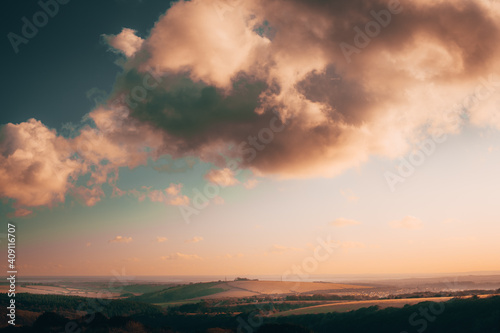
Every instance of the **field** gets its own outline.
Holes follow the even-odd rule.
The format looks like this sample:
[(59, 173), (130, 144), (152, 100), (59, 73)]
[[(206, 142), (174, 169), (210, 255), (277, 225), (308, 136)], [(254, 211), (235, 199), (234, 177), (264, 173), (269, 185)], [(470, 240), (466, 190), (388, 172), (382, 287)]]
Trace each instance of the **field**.
[[(454, 297), (428, 297), (426, 298), (416, 298), (394, 299), (369, 300), (363, 301), (344, 301), (330, 302), (327, 304), (318, 305), (280, 312), (272, 315), (273, 317), (295, 315), (316, 314), (334, 312), (345, 312), (373, 306), (377, 306), (381, 309), (390, 307), (401, 308), (407, 305), (414, 305), (423, 302), (446, 302)], [(479, 298), (484, 298), (494, 296), (497, 294), (492, 294), (490, 295), (479, 295)], [(469, 298), (469, 296), (463, 298)]]
[(435, 297), (431, 298), (421, 298), (399, 299), (379, 300), (336, 302), (334, 302), (327, 304), (308, 307), (277, 313), (271, 316), (284, 316), (295, 315), (314, 314), (334, 312), (345, 312), (373, 306), (377, 306), (382, 309), (384, 308), (393, 307), (400, 308), (406, 305), (412, 305), (427, 301), (440, 302), (448, 301), (452, 297)]
[(144, 294), (140, 296), (130, 298), (131, 300), (163, 305), (169, 305), (185, 301), (189, 301), (205, 299), (224, 299), (228, 298), (259, 297), (265, 297), (275, 295), (284, 295), (308, 293), (332, 293), (340, 291), (354, 290), (371, 288), (364, 286), (329, 283), (303, 282), (287, 282), (265, 281), (233, 281), (229, 282), (221, 282), (201, 283), (178, 286), (159, 291)]

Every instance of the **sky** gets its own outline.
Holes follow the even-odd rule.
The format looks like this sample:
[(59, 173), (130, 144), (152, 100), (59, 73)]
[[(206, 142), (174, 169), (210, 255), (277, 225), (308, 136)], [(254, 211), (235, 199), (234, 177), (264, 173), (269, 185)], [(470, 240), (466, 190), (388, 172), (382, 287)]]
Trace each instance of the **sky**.
[(111, 275), (117, 271), (133, 275), (273, 275), (301, 281), (313, 275), (376, 274), (434, 274), (500, 271), (498, 235), (500, 231), (498, 203), (500, 184), (500, 56), (500, 2), (486, 0), (412, 1), (199, 0), (170, 2), (147, 0), (84, 1), (44, 0), (23, 2), (7, 1), (2, 16), (2, 111), (0, 117), (0, 182), (1, 250), (6, 252), (7, 221), (16, 225), (18, 275)]

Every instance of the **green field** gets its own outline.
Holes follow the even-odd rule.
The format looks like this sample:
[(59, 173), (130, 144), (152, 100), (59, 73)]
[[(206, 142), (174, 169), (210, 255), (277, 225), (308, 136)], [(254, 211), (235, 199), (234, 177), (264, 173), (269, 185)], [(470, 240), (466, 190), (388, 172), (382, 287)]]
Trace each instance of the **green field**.
[(225, 291), (225, 289), (213, 287), (221, 284), (218, 282), (212, 282), (210, 283), (201, 283), (177, 286), (158, 291), (142, 294), (144, 295), (129, 298), (130, 300), (148, 303), (161, 304), (167, 303), (171, 304), (172, 303), (215, 294)]
[(127, 293), (125, 292), (132, 293), (140, 294), (151, 293), (163, 290), (167, 288), (168, 286), (164, 284), (132, 284), (134, 285), (129, 285), (123, 286), (123, 293)]

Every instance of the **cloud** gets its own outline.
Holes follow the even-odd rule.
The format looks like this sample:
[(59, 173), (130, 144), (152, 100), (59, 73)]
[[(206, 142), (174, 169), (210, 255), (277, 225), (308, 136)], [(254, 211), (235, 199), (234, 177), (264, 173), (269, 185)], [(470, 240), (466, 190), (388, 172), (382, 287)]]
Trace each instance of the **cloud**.
[(234, 185), (239, 183), (239, 181), (234, 177), (234, 173), (231, 169), (227, 168), (223, 168), (223, 169), (214, 170), (214, 169), (209, 171), (205, 176), (205, 179), (222, 187), (225, 187)]
[(175, 253), (170, 255), (164, 256), (161, 257), (162, 260), (201, 260), (203, 259), (199, 256), (195, 254), (185, 254), (177, 252)]
[(66, 192), (72, 187), (69, 178), (79, 173), (81, 169), (81, 164), (71, 158), (72, 151), (68, 140), (57, 136), (55, 131), (49, 129), (36, 119), (31, 119), (26, 122), (18, 124), (7, 124), (0, 129), (0, 196), (10, 198), (15, 200), (16, 205), (29, 207), (46, 206), (51, 206), (64, 201)]
[(196, 236), (190, 239), (186, 240), (185, 239), (185, 243), (197, 243), (203, 240), (203, 237)]
[(180, 194), (183, 184), (175, 184), (171, 183), (169, 187), (164, 190), (151, 190), (151, 188), (146, 188), (147, 192), (146, 193), (142, 193), (136, 190), (132, 190), (128, 193), (138, 198), (140, 202), (147, 197), (150, 201), (155, 202), (159, 202), (163, 203), (167, 205), (179, 206), (188, 205), (190, 201), (189, 198), (185, 195)]
[[(500, 70), (500, 62), (496, 56), (499, 46), (484, 39), (483, 35), (500, 36), (499, 5), (486, 5), (483, 1), (415, 2), (401, 4), (402, 13), (392, 15), (390, 23), (348, 62), (339, 45), (344, 42), (354, 45), (355, 27), (364, 28), (367, 22), (375, 21), (372, 13), (387, 9), (388, 2), (361, 0), (342, 2), (272, 0), (268, 1), (240, 2), (228, 7), (223, 1), (198, 1), (176, 2), (157, 23), (133, 60), (127, 62), (125, 74), (117, 81), (116, 93), (129, 94), (132, 87), (140, 83), (140, 74), (151, 68), (163, 79), (160, 85), (148, 94), (148, 99), (131, 112), (131, 117), (153, 125), (164, 132), (165, 150), (175, 155), (193, 155), (214, 163), (223, 171), (228, 162), (215, 151), (239, 160), (239, 167), (253, 169), (262, 174), (277, 174), (284, 177), (332, 176), (367, 161), (371, 154), (393, 158), (405, 153), (424, 136), (440, 131), (449, 133), (459, 131), (463, 121), (459, 114), (447, 112), (451, 107), (474, 92), (481, 80)], [(470, 108), (472, 118), (479, 125), (486, 125), (486, 115), (493, 114), (486, 102)], [(493, 90), (500, 86), (497, 78), (488, 84)], [(301, 25), (288, 18), (300, 17)], [(221, 14), (217, 7), (225, 8)]]
[(217, 196), (213, 199), (213, 203), (217, 205), (223, 205), (225, 202), (226, 201), (222, 198), (223, 197)]
[(338, 218), (330, 223), (333, 226), (337, 227), (341, 227), (353, 225), (357, 225), (361, 224), (360, 222), (353, 220), (344, 218), (340, 217), (342, 218)]
[(87, 242), (86, 245), (86, 247), (89, 247), (93, 244), (91, 242)]
[(132, 237), (130, 237), (116, 236), (115, 238), (108, 241), (108, 243), (128, 243), (132, 242)]
[(156, 236), (156, 242), (158, 243), (162, 243), (168, 240), (166, 237), (162, 237), (158, 236), (157, 238)]
[(141, 47), (144, 40), (136, 35), (136, 31), (132, 29), (123, 28), (121, 32), (117, 35), (103, 35), (104, 40), (112, 47), (116, 50), (120, 51), (128, 57), (132, 57)]
[(227, 6), (227, 2), (220, 0), (215, 1), (181, 1), (174, 4), (161, 19), (157, 22), (145, 44), (150, 54), (147, 65), (158, 68), (163, 71), (178, 73), (189, 69), (190, 77), (195, 81), (202, 80), (210, 84), (230, 89), (233, 77), (242, 71), (249, 71), (266, 51), (266, 47), (271, 42), (267, 38), (259, 35), (253, 31), (253, 24), (249, 24), (251, 12), (247, 10), (246, 6), (240, 6), (226, 13), (222, 20), (216, 6)]
[(341, 195), (345, 198), (350, 202), (355, 202), (359, 200), (359, 197), (358, 197), (354, 194), (352, 190), (348, 189), (344, 190), (340, 190)]
[(247, 180), (247, 181), (243, 183), (244, 187), (248, 189), (252, 189), (256, 187), (259, 182), (257, 179), (251, 179)]
[(413, 216), (407, 216), (400, 220), (392, 221), (389, 223), (392, 228), (401, 229), (407, 229), (412, 230), (421, 229), (423, 226), (423, 222), (417, 218)]
[[(165, 155), (174, 160), (188, 156), (214, 164), (216, 168), (205, 175), (207, 179), (223, 186), (238, 184), (233, 170), (249, 168), (258, 176), (301, 177), (334, 176), (350, 168), (357, 167), (373, 156), (396, 158), (408, 152), (415, 143), (432, 134), (460, 132), (467, 117), (473, 126), (489, 126), (499, 129), (500, 79), (492, 73), (500, 73), (500, 44), (490, 42), (500, 38), (500, 3), (480, 0), (416, 1), (401, 3), (402, 12), (391, 16), (391, 21), (364, 47), (347, 58), (339, 44), (346, 43), (355, 46), (356, 26), (362, 31), (368, 22), (375, 22), (373, 14), (387, 9), (388, 2), (381, 0), (325, 1), (294, 0), (239, 1), (228, 6), (223, 0), (176, 1), (158, 20), (148, 36), (142, 39), (131, 29), (125, 28), (117, 35), (105, 35), (104, 39), (113, 47), (127, 56), (108, 100), (93, 110), (70, 138), (63, 137), (36, 120), (2, 126), (0, 133), (0, 196), (12, 199), (15, 209), (58, 205), (69, 192), (90, 207), (104, 198), (103, 185), (108, 184), (116, 196), (125, 195), (116, 185), (121, 167), (134, 168)], [(174, 187), (163, 190), (153, 190), (147, 193), (127, 192), (141, 200), (149, 199), (171, 205), (186, 205), (190, 200)], [(88, 176), (88, 181), (76, 184), (84, 176)]]
[(11, 217), (22, 217), (31, 215), (33, 212), (32, 210), (21, 208), (17, 209), (16, 209), (14, 213), (7, 216)]

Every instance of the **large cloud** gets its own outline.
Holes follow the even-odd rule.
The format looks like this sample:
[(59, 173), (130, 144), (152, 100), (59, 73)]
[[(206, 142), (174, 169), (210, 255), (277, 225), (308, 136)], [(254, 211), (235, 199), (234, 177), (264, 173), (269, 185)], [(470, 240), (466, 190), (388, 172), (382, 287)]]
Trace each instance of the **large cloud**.
[[(148, 158), (168, 154), (174, 157), (193, 156), (215, 163), (219, 169), (252, 168), (257, 175), (274, 174), (291, 177), (331, 176), (364, 162), (373, 154), (394, 158), (404, 153), (429, 134), (459, 132), (466, 118), (478, 126), (500, 127), (498, 112), (500, 83), (497, 75), (500, 71), (499, 44), (495, 42), (500, 36), (500, 3), (485, 0), (415, 1), (354, 0), (350, 1), (290, 0), (229, 1), (223, 0), (178, 1), (158, 20), (147, 39), (138, 38), (131, 28), (106, 38), (111, 45), (127, 56), (108, 103), (89, 113), (95, 125), (84, 127), (75, 138), (63, 139), (36, 121), (4, 126), (0, 161), (1, 195), (14, 199), (22, 206), (46, 205), (63, 200), (64, 194), (72, 186), (71, 177), (91, 173), (90, 182), (73, 190), (91, 206), (102, 196), (101, 184), (108, 183), (115, 187), (118, 168), (143, 165)], [(116, 187), (115, 194), (124, 194)]]
[(14, 199), (19, 206), (39, 206), (46, 205), (50, 206), (56, 203), (64, 201), (64, 196), (70, 185), (69, 178), (79, 173), (81, 164), (71, 158), (72, 150), (67, 140), (56, 135), (55, 131), (50, 130), (39, 121), (32, 119), (18, 125), (8, 124), (2, 127), (0, 131), (0, 196)]
[[(487, 124), (486, 119), (497, 111), (498, 96), (488, 96), (489, 102), (467, 103), (467, 98), (474, 98), (479, 86), (500, 68), (497, 43), (490, 42), (499, 38), (499, 5), (483, 1), (425, 1), (399, 2), (357, 0), (353, 1), (208, 1), (177, 2), (157, 23), (136, 57), (125, 64), (125, 73), (117, 82), (115, 95), (130, 94), (132, 89), (141, 83), (141, 73), (151, 69), (164, 80), (130, 113), (132, 117), (163, 130), (166, 134), (165, 152), (178, 155), (195, 153), (208, 161), (216, 155), (208, 153), (215, 151), (242, 158), (240, 166), (253, 168), (256, 172), (289, 176), (335, 175), (347, 168), (358, 165), (374, 154), (396, 158), (429, 133), (460, 131), (465, 113), (479, 125)], [(377, 22), (375, 16), (382, 16), (385, 27), (379, 24), (380, 32), (365, 45), (356, 44), (357, 28), (364, 32), (367, 22)], [(343, 42), (358, 47), (358, 52), (346, 55), (341, 46)], [(500, 85), (497, 78), (492, 78), (488, 88), (496, 93)], [(285, 130), (269, 132), (270, 127), (280, 128), (275, 115), (286, 124)], [(230, 143), (236, 145), (230, 152), (226, 148)], [(225, 160), (214, 160), (222, 167)]]

